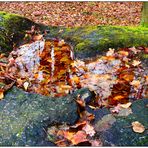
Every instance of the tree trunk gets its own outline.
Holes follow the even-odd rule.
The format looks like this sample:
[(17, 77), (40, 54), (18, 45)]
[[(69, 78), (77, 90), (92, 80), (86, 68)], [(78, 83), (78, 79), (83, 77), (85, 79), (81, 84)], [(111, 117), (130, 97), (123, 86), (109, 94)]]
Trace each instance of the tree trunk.
[(148, 2), (143, 2), (143, 6), (142, 13), (141, 25), (145, 27), (148, 27)]

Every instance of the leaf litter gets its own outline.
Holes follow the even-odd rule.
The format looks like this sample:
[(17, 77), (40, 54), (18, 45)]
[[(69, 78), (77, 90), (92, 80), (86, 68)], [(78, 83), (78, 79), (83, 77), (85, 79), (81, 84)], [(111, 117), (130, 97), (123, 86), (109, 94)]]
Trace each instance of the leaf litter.
[[(34, 40), (27, 44), (21, 46), (10, 53), (9, 57), (5, 57), (4, 54), (0, 54), (0, 99), (3, 99), (6, 91), (14, 85), (29, 92), (33, 92), (44, 95), (54, 97), (64, 96), (81, 88), (88, 88), (96, 94), (94, 100), (87, 104), (91, 109), (96, 109), (104, 106), (111, 108), (111, 112), (120, 116), (126, 116), (132, 113), (130, 107), (133, 100), (144, 98), (147, 94), (148, 74), (145, 72), (145, 68), (142, 64), (139, 57), (140, 52), (145, 52), (145, 48), (143, 46), (141, 51), (137, 48), (134, 47), (130, 48), (124, 48), (116, 50), (111, 49), (103, 56), (101, 56), (93, 61), (86, 62), (76, 59), (74, 59), (71, 46), (66, 43), (63, 39), (52, 39), (46, 40), (41, 37), (36, 37)], [(49, 130), (48, 138), (59, 146), (72, 146), (87, 142), (91, 145), (98, 146), (102, 145), (101, 139), (96, 139), (95, 136), (96, 132), (92, 124), (95, 117), (94, 115), (85, 110), (86, 105), (85, 100), (78, 95), (76, 101), (82, 109), (79, 110), (80, 118), (75, 125), (69, 126), (70, 125), (54, 126)], [(133, 132), (143, 133), (145, 129), (143, 125), (137, 121), (132, 123)]]

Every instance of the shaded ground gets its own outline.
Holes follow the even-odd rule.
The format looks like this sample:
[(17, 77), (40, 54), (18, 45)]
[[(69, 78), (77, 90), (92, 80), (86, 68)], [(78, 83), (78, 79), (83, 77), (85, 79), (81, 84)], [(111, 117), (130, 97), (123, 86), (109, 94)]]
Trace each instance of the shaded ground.
[(76, 26), (97, 25), (117, 25), (124, 26), (131, 25), (135, 26), (139, 25), (140, 21), (141, 15), (142, 2), (1, 2), (0, 5), (0, 11), (4, 11), (19, 14), (28, 18), (36, 22), (37, 23), (42, 23), (47, 25), (56, 26)]

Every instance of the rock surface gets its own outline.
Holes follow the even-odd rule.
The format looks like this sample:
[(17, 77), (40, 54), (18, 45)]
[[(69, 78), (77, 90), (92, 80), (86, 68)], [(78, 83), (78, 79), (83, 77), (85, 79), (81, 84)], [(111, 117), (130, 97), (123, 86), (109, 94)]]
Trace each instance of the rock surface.
[(74, 122), (78, 119), (77, 106), (72, 95), (69, 95), (65, 97), (61, 98), (51, 98), (43, 96), (37, 94), (33, 94), (25, 92), (15, 87), (14, 87), (6, 93), (4, 99), (0, 101), (0, 146), (44, 146), (49, 145), (47, 146), (52, 146), (53, 144), (47, 141), (46, 134), (46, 128), (50, 125), (60, 123), (74, 124)]
[[(103, 110), (106, 112), (102, 118), (95, 122), (95, 128), (97, 132), (97, 136), (102, 140), (104, 146), (148, 146), (148, 133), (147, 129), (148, 125), (148, 119), (147, 117), (148, 113), (148, 109), (147, 107), (148, 103), (148, 99), (142, 99), (134, 102), (133, 102), (131, 107), (132, 113), (131, 113), (127, 116), (118, 116), (113, 115), (106, 110), (106, 111), (104, 109), (100, 109), (100, 111)], [(133, 131), (132, 126), (132, 122), (133, 122), (136, 121), (140, 122), (144, 126), (146, 130), (142, 133), (137, 133)]]
[(66, 28), (58, 27), (49, 27), (50, 32), (47, 37), (59, 37), (64, 38), (67, 42), (72, 43), (72, 44), (74, 48), (75, 54), (77, 58), (87, 59), (89, 57), (95, 57), (96, 55), (108, 50), (110, 48), (114, 48), (114, 49), (126, 47), (139, 46), (143, 46), (147, 47), (148, 45), (148, 36), (147, 31), (148, 33), (148, 28), (140, 27), (117, 26), (87, 26), (85, 27)]
[(0, 52), (6, 52), (6, 53), (12, 50), (14, 44), (16, 45), (20, 43), (24, 37), (25, 33), (26, 30), (30, 30), (31, 26), (34, 25), (38, 27), (39, 25), (36, 24), (30, 20), (26, 18), (22, 17), (18, 15), (6, 13), (7, 12), (1, 12), (0, 10)]

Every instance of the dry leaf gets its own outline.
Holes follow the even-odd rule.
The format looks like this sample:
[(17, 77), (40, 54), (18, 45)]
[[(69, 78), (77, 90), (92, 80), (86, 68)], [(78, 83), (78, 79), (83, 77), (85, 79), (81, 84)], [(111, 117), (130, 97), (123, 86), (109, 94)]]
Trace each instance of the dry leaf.
[(4, 97), (4, 95), (3, 91), (0, 91), (0, 99), (1, 101)]
[(132, 122), (132, 127), (134, 132), (139, 133), (143, 133), (145, 130), (145, 128), (140, 122), (136, 121), (134, 122)]
[(106, 56), (113, 56), (114, 52), (115, 49), (113, 49), (109, 48), (109, 50), (106, 54)]
[(27, 90), (29, 85), (29, 82), (25, 82), (23, 85), (25, 90)]
[(134, 60), (133, 59), (132, 65), (134, 66), (138, 66), (141, 62), (142, 61)]
[(95, 135), (96, 131), (95, 133), (94, 127), (88, 124), (87, 124), (82, 128), (86, 133), (87, 134), (91, 136), (91, 137)]
[(138, 80), (132, 80), (134, 81), (130, 82), (131, 85), (135, 87), (139, 87), (140, 85), (140, 81)]
[(98, 140), (90, 140), (91, 146), (94, 147), (98, 147), (103, 146), (103, 144), (101, 140), (97, 139)]
[(125, 98), (123, 97), (125, 96), (119, 95), (118, 95), (114, 97), (113, 100), (117, 100), (117, 101)]
[(72, 137), (71, 141), (73, 145), (77, 145), (79, 143), (88, 141), (87, 138), (87, 134), (83, 131), (79, 131)]
[(130, 107), (132, 103), (130, 102), (129, 102), (125, 104), (120, 104), (120, 108), (121, 107), (126, 109)]

